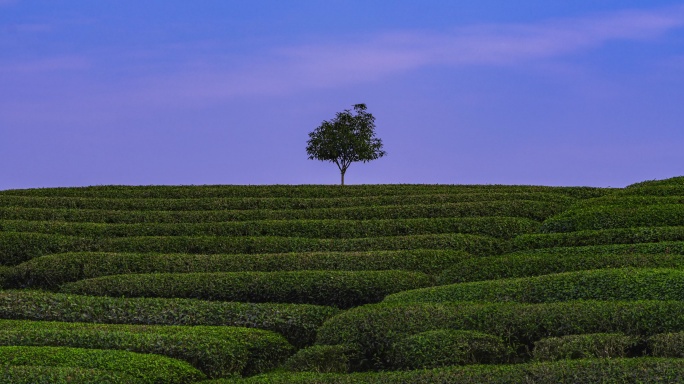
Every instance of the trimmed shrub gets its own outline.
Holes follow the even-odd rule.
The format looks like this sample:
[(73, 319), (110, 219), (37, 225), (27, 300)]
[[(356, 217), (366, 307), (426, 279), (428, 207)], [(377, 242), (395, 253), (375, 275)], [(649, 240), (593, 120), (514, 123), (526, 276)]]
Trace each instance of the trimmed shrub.
[(284, 371), (295, 372), (339, 373), (346, 373), (352, 370), (352, 361), (358, 361), (360, 354), (359, 348), (354, 345), (344, 344), (342, 345), (315, 345), (300, 350), (288, 359), (283, 366)]
[(517, 237), (513, 240), (513, 247), (517, 250), (526, 250), (540, 248), (567, 247), (598, 245), (632, 244), (641, 243), (673, 241), (679, 241), (684, 240), (684, 226), (679, 226), (675, 227), (654, 227), (624, 228), (600, 230), (590, 230), (573, 232), (542, 234), (524, 234)]
[(259, 272), (313, 270), (402, 270), (423, 272), (429, 274), (435, 274), (472, 256), (463, 251), (451, 250), (420, 250), (296, 253), (276, 254), (217, 254), (213, 255), (133, 253), (71, 253), (42, 256), (18, 265), (14, 268), (0, 267), (0, 277), (6, 276), (6, 286), (17, 287), (36, 287), (55, 289), (63, 283), (103, 276), (119, 274), (144, 273), (235, 272)]
[(543, 233), (550, 233), (608, 229), (636, 227), (655, 227), (678, 226), (684, 225), (684, 204), (659, 204), (658, 205), (636, 206), (620, 206), (616, 205), (592, 207), (580, 209), (572, 209), (546, 220), (538, 230)]
[(0, 366), (13, 365), (23, 366), (27, 365), (48, 366), (77, 367), (115, 372), (122, 372), (134, 377), (142, 382), (151, 383), (186, 383), (200, 380), (206, 378), (202, 373), (185, 362), (158, 355), (137, 353), (125, 351), (60, 347), (35, 347), (13, 346), (0, 346)]
[(512, 352), (499, 337), (475, 331), (441, 329), (410, 335), (394, 343), (389, 353), (389, 365), (397, 369), (427, 369), (455, 365), (459, 365), (504, 362)]
[(286, 209), (304, 209), (337, 208), (365, 206), (400, 205), (435, 204), (505, 200), (524, 200), (556, 202), (569, 205), (579, 200), (564, 194), (550, 192), (486, 192), (486, 186), (481, 191), (475, 190), (453, 193), (443, 191), (439, 193), (400, 195), (374, 195), (351, 197), (316, 198), (304, 197), (250, 197), (206, 198), (131, 198), (53, 197), (0, 195), (0, 206), (4, 207), (84, 209), (144, 211), (148, 210), (167, 211), (232, 210), (265, 209), (281, 210)]
[(564, 255), (571, 256), (588, 255), (607, 254), (626, 255), (649, 254), (663, 254), (684, 255), (684, 241), (661, 241), (663, 242), (651, 243), (615, 244), (609, 244), (593, 245), (570, 247), (558, 247), (542, 248), (518, 251), (505, 256), (524, 255), (556, 255), (560, 256)]
[(540, 221), (564, 211), (568, 206), (563, 203), (522, 200), (512, 200), (508, 201), (490, 201), (436, 204), (429, 205), (423, 204), (396, 206), (362, 206), (343, 208), (300, 209), (286, 210), (223, 210), (201, 211), (139, 211), (54, 209), (7, 207), (0, 207), (0, 219), (11, 220), (110, 223), (132, 224), (137, 223), (205, 223), (266, 220), (354, 220), (436, 218), (465, 217), (487, 217), (492, 216), (519, 217)]
[(509, 250), (509, 244), (503, 240), (485, 236), (462, 234), (423, 235), (394, 237), (382, 237), (351, 239), (316, 239), (281, 237), (214, 237), (210, 236), (192, 237), (139, 237), (117, 238), (86, 238), (28, 233), (14, 233), (0, 232), (0, 264), (13, 265), (47, 254), (75, 252), (170, 253), (206, 254), (244, 254), (307, 252), (336, 252), (390, 250), (436, 249), (460, 250), (477, 255), (497, 255)]
[(391, 184), (389, 185), (351, 185), (341, 188), (337, 186), (321, 185), (303, 185), (237, 186), (221, 185), (199, 186), (102, 186), (20, 189), (0, 191), (0, 195), (15, 196), (72, 197), (127, 198), (215, 198), (240, 197), (292, 197), (305, 198), (322, 197), (326, 198), (347, 196), (354, 197), (385, 195), (408, 195), (446, 193), (450, 194), (475, 192), (482, 193), (488, 192), (507, 193), (556, 193), (578, 198), (587, 198), (596, 197), (611, 193), (618, 189), (587, 187), (560, 187), (538, 186), (504, 185), (433, 185), (419, 184), (415, 185), (405, 184), (401, 185)]
[(13, 220), (0, 220), (0, 231), (54, 234), (67, 236), (94, 237), (187, 236), (268, 236), (318, 238), (353, 238), (458, 233), (479, 234), (508, 239), (524, 233), (533, 233), (540, 223), (529, 219), (509, 217), (469, 217), (467, 218), (451, 218), (372, 220), (275, 220), (211, 223), (127, 224), (74, 223), (68, 222)]
[(567, 253), (543, 254), (538, 253), (520, 254), (513, 254), (501, 256), (474, 258), (464, 259), (442, 273), (438, 276), (436, 285), (443, 285), (457, 283), (544, 275), (549, 274), (568, 272), (597, 269), (634, 267), (635, 268), (661, 268), (684, 269), (684, 259), (682, 255), (662, 253), (658, 254), (639, 253), (619, 254), (573, 254), (571, 247)]
[(411, 290), (390, 295), (385, 298), (384, 302), (445, 302), (468, 301), (495, 302), (506, 301), (536, 303), (581, 300), (680, 300), (684, 295), (684, 270), (662, 269), (645, 269), (623, 268), (571, 272), (513, 279), (493, 280), (456, 284)]
[(659, 357), (665, 357), (680, 358), (684, 357), (684, 332), (673, 332), (671, 333), (664, 333), (651, 336), (647, 341), (649, 351), (652, 356)]
[(420, 272), (390, 271), (324, 271), (201, 273), (165, 274), (137, 274), (108, 276), (67, 283), (61, 287), (61, 292), (87, 295), (125, 297), (145, 297), (194, 298), (204, 300), (237, 301), (244, 302), (268, 302), (327, 305), (345, 308), (381, 301), (385, 296), (392, 293), (432, 285), (432, 279), (427, 275)]
[(547, 338), (535, 342), (535, 346), (533, 352), (533, 356), (536, 360), (543, 361), (550, 361), (566, 359), (607, 358), (611, 358), (628, 357), (630, 350), (636, 347), (640, 342), (640, 338), (635, 336), (630, 336), (619, 333), (596, 333), (592, 334), (571, 335)]
[(34, 366), (4, 366), (0, 371), (0, 384), (7, 384), (99, 384), (103, 383), (114, 384), (133, 384), (144, 383), (145, 381), (121, 372), (114, 372), (92, 369), (69, 367), (56, 367)]
[(386, 368), (384, 362), (393, 343), (404, 337), (422, 332), (440, 329), (469, 330), (482, 332), (501, 337), (508, 344), (514, 347), (521, 346), (531, 349), (534, 342), (546, 337), (563, 336), (571, 334), (620, 332), (630, 335), (648, 336), (660, 333), (684, 331), (684, 301), (644, 301), (624, 302), (578, 301), (570, 302), (535, 304), (503, 303), (476, 304), (460, 302), (456, 303), (384, 303), (359, 307), (341, 313), (325, 322), (318, 332), (318, 343), (330, 345), (351, 343), (359, 345), (364, 352), (364, 359), (374, 368)]
[(631, 184), (627, 186), (624, 190), (626, 192), (632, 191), (636, 189), (641, 189), (645, 187), (671, 186), (680, 186), (684, 187), (684, 176), (675, 177), (658, 180), (649, 180)]
[(293, 345), (300, 347), (312, 344), (316, 336), (316, 330), (326, 319), (340, 312), (332, 307), (295, 304), (213, 302), (187, 299), (129, 298), (116, 298), (72, 295), (22, 290), (24, 291), (0, 291), (0, 318), (50, 321), (164, 325), (204, 325), (235, 326), (270, 330), (280, 333)]
[(301, 373), (280, 373), (257, 376), (238, 381), (224, 379), (201, 382), (207, 384), (236, 383), (254, 384), (258, 383), (279, 384), (291, 383), (342, 384), (380, 384), (393, 383), (398, 384), (411, 383), (450, 384), (454, 383), (473, 384), (487, 383), (492, 384), (515, 384), (524, 383), (537, 384), (560, 383), (607, 383), (638, 384), (647, 383), (670, 384), (684, 381), (684, 361), (679, 359), (639, 358), (629, 359), (606, 359), (563, 360), (559, 361), (508, 365), (482, 365), (449, 367), (427, 370), (341, 374)]
[(295, 349), (280, 335), (273, 332), (250, 328), (197, 326), (164, 326), (76, 323), (12, 320), (0, 320), (0, 345), (33, 346), (53, 346), (124, 350), (141, 353), (152, 353), (186, 361), (210, 377), (222, 377), (237, 374), (247, 375), (265, 372), (274, 368), (284, 361)]

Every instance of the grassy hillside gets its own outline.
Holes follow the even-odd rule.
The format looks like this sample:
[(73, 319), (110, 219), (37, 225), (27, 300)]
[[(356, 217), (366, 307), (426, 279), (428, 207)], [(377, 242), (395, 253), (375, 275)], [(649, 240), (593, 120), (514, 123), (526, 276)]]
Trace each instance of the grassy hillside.
[(358, 383), (459, 382), (469, 383), (628, 382), (676, 382), (684, 379), (684, 177), (639, 183), (622, 189), (563, 187), (482, 185), (255, 186), (110, 186), (0, 191), (0, 383), (53, 382)]

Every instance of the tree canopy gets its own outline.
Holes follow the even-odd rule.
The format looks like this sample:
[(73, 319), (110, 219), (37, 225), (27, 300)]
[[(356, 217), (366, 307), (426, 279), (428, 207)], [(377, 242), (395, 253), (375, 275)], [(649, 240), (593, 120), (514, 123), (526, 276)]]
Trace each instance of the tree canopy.
[(355, 115), (349, 109), (336, 113), (336, 117), (329, 121), (324, 121), (314, 131), (310, 132), (306, 150), (309, 159), (334, 162), (338, 167), (341, 174), (341, 185), (344, 185), (344, 178), (347, 168), (354, 162), (367, 162), (385, 156), (386, 152), (382, 149), (382, 141), (375, 137), (375, 117), (368, 112), (365, 104), (355, 104), (353, 107)]

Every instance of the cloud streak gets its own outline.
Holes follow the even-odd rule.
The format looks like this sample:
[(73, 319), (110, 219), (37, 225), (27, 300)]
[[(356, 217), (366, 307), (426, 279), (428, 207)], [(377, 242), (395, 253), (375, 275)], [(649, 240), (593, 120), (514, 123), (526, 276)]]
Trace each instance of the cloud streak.
[[(176, 106), (191, 107), (222, 103), (237, 97), (283, 95), (306, 90), (344, 87), (356, 84), (375, 81), (429, 67), (456, 68), (470, 66), (516, 66), (535, 61), (567, 56), (598, 48), (612, 41), (645, 41), (658, 38), (668, 32), (684, 27), (684, 6), (677, 6), (652, 10), (633, 10), (580, 18), (560, 19), (528, 24), (492, 24), (467, 26), (440, 32), (428, 31), (396, 31), (369, 36), (363, 41), (328, 41), (324, 43), (277, 47), (254, 57), (244, 57), (245, 66), (229, 68), (212, 63), (224, 62), (226, 53), (214, 50), (192, 58), (192, 64), (181, 64), (174, 69), (152, 75), (132, 74), (131, 78), (114, 84), (86, 83), (78, 89), (98, 89), (90, 93), (104, 95), (84, 100), (85, 104), (117, 105), (121, 108), (160, 107)], [(21, 64), (0, 65), (0, 73), (10, 71), (26, 73), (39, 72), (86, 70), (98, 63), (83, 57), (63, 56), (38, 60)], [(71, 95), (74, 104), (78, 104), (83, 93)], [(83, 78), (87, 82), (93, 78)]]
[(148, 84), (147, 101), (156, 98), (152, 93), (160, 95), (167, 94), (164, 84), (173, 85), (174, 94), (189, 100), (200, 101), (241, 96), (279, 94), (307, 89), (332, 88), (377, 80), (432, 66), (454, 67), (473, 66), (514, 66), (534, 61), (566, 56), (598, 48), (611, 41), (646, 41), (657, 38), (670, 31), (684, 27), (684, 7), (678, 6), (654, 10), (642, 11), (633, 10), (582, 18), (552, 20), (533, 24), (502, 24), (479, 25), (457, 28), (446, 32), (402, 31), (379, 34), (358, 42), (335, 42), (275, 48), (266, 58), (262, 57), (247, 69), (232, 71), (217, 70), (209, 67), (156, 79)]

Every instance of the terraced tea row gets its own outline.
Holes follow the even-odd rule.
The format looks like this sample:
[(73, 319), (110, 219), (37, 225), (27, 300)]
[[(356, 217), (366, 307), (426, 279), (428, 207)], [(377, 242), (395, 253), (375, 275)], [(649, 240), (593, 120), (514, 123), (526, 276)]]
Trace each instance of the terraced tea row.
[(497, 185), (419, 185), (405, 184), (403, 185), (349, 185), (342, 188), (338, 186), (308, 185), (233, 186), (225, 185), (203, 186), (105, 186), (29, 189), (0, 191), (0, 195), (17, 196), (58, 197), (136, 198), (216, 198), (239, 197), (291, 197), (300, 198), (361, 197), (365, 196), (434, 194), (441, 193), (453, 194), (474, 192), (479, 193), (487, 192), (510, 193), (556, 193), (578, 198), (588, 198), (602, 196), (612, 191), (608, 189), (585, 187), (557, 187), (535, 186)]
[(0, 220), (17, 220), (129, 224), (142, 223), (208, 223), (238, 221), (277, 220), (357, 220), (392, 219), (470, 217), (501, 216), (526, 218), (540, 221), (561, 212), (566, 208), (564, 204), (552, 202), (542, 202), (522, 200), (502, 201), (434, 204), (432, 205), (380, 206), (337, 208), (278, 210), (225, 210), (203, 211), (137, 211), (56, 209), (9, 207), (0, 207)]
[(495, 192), (473, 191), (473, 192), (403, 195), (377, 195), (333, 198), (325, 197), (308, 198), (296, 197), (277, 197), (193, 198), (128, 198), (44, 197), (4, 195), (0, 191), (0, 207), (11, 207), (57, 209), (125, 210), (138, 211), (192, 211), (215, 210), (244, 210), (261, 209), (276, 210), (342, 208), (365, 206), (408, 205), (427, 205), (490, 201), (505, 201), (522, 200), (551, 202), (569, 205), (579, 200), (563, 193), (543, 192)]
[(664, 242), (660, 243), (633, 244), (618, 246), (603, 246), (542, 249), (490, 257), (468, 258), (455, 262), (453, 266), (443, 271), (437, 278), (438, 285), (475, 281), (524, 277), (595, 269), (632, 267), (637, 268), (671, 268), (684, 270), (684, 242)]
[(393, 345), (406, 337), (424, 332), (444, 329), (476, 331), (499, 337), (516, 351), (520, 359), (530, 358), (527, 351), (533, 350), (534, 343), (545, 338), (577, 334), (606, 333), (621, 333), (643, 337), (648, 337), (663, 333), (684, 332), (684, 301), (633, 301), (629, 302), (611, 301), (573, 301), (557, 303), (529, 304), (515, 303), (499, 303), (475, 304), (463, 302), (433, 303), (383, 303), (354, 308), (331, 318), (318, 331), (318, 343), (328, 345), (350, 344), (359, 346), (362, 352), (361, 357), (354, 363), (361, 368), (390, 369), (388, 354), (393, 350)]
[(457, 366), (430, 370), (401, 371), (373, 373), (337, 374), (329, 374), (308, 372), (304, 373), (284, 373), (264, 375), (237, 381), (223, 379), (201, 382), (207, 384), (220, 384), (235, 383), (256, 384), (260, 383), (277, 384), (297, 383), (302, 384), (354, 384), (359, 383), (368, 384), (449, 383), (477, 384), (484, 383), (511, 384), (525, 383), (536, 384), (559, 383), (608, 383), (617, 382), (625, 384), (652, 383), (657, 384), (666, 384), (684, 381), (684, 360), (678, 359), (647, 358), (637, 359), (596, 359), (574, 360), (529, 364), (501, 365), (482, 365), (461, 367)]
[(59, 288), (61, 292), (88, 295), (122, 297), (161, 297), (260, 303), (260, 302), (312, 304), (333, 306), (341, 308), (347, 308), (380, 301), (388, 294), (433, 285), (432, 277), (419, 272), (391, 271), (323, 271), (263, 272), (140, 274), (119, 275), (88, 279), (66, 284)]
[(51, 234), (86, 237), (174, 236), (268, 236), (318, 238), (356, 238), (455, 233), (477, 234), (510, 239), (520, 234), (533, 232), (540, 226), (538, 222), (528, 219), (508, 217), (460, 217), (458, 218), (406, 219), (386, 220), (382, 219), (366, 220), (289, 220), (201, 223), (109, 224), (14, 220), (0, 220), (0, 232), (17, 232)]
[(663, 269), (627, 268), (625, 269), (604, 269), (562, 273), (514, 279), (491, 280), (440, 286), (407, 291), (391, 295), (385, 298), (384, 302), (430, 302), (435, 303), (464, 301), (479, 302), (499, 302), (506, 301), (532, 303), (554, 302), (578, 300), (679, 300), (684, 297), (684, 270)]
[(29, 233), (0, 232), (0, 265), (15, 265), (45, 255), (69, 252), (100, 252), (149, 253), (226, 254), (249, 254), (303, 252), (357, 252), (426, 249), (439, 249), (460, 250), (476, 255), (498, 255), (510, 249), (507, 241), (486, 236), (461, 234), (423, 235), (361, 238), (353, 239), (321, 239), (286, 237), (213, 237), (208, 236), (194, 237), (184, 236), (160, 237), (90, 238)]
[[(231, 327), (187, 326), (159, 326), (77, 323), (11, 320), (0, 320), (0, 346), (73, 347), (106, 350), (116, 350), (136, 352), (148, 356), (164, 356), (184, 361), (208, 376), (216, 378), (240, 374), (247, 375), (266, 372), (276, 367), (292, 354), (294, 349), (282, 336), (273, 332), (256, 329)], [(0, 352), (0, 365), (2, 365), (2, 357)]]
[(16, 319), (42, 321), (85, 322), (109, 324), (182, 325), (225, 326), (255, 328), (277, 332), (282, 335), (292, 344), (297, 347), (313, 344), (316, 336), (316, 330), (324, 321), (341, 311), (332, 307), (301, 304), (214, 302), (188, 299), (120, 298), (73, 295), (24, 290), (0, 290), (0, 319)]
[(466, 252), (446, 249), (426, 250), (413, 250), (310, 253), (263, 254), (228, 254), (206, 255), (182, 254), (134, 253), (72, 253), (49, 255), (36, 258), (14, 267), (0, 267), (0, 276), (4, 276), (4, 282), (0, 277), (0, 287), (35, 287), (54, 289), (67, 282), (124, 273), (176, 273), (209, 272), (264, 272), (312, 270), (344, 271), (381, 270), (393, 270), (415, 271), (431, 274), (436, 274), (471, 256)]
[(143, 354), (125, 351), (59, 347), (39, 347), (5, 346), (0, 348), (0, 366), (4, 366), (75, 367), (115, 373), (122, 373), (132, 378), (133, 382), (154, 384), (159, 383), (179, 384), (195, 382), (206, 378), (202, 373), (185, 362), (170, 358), (151, 354)]

